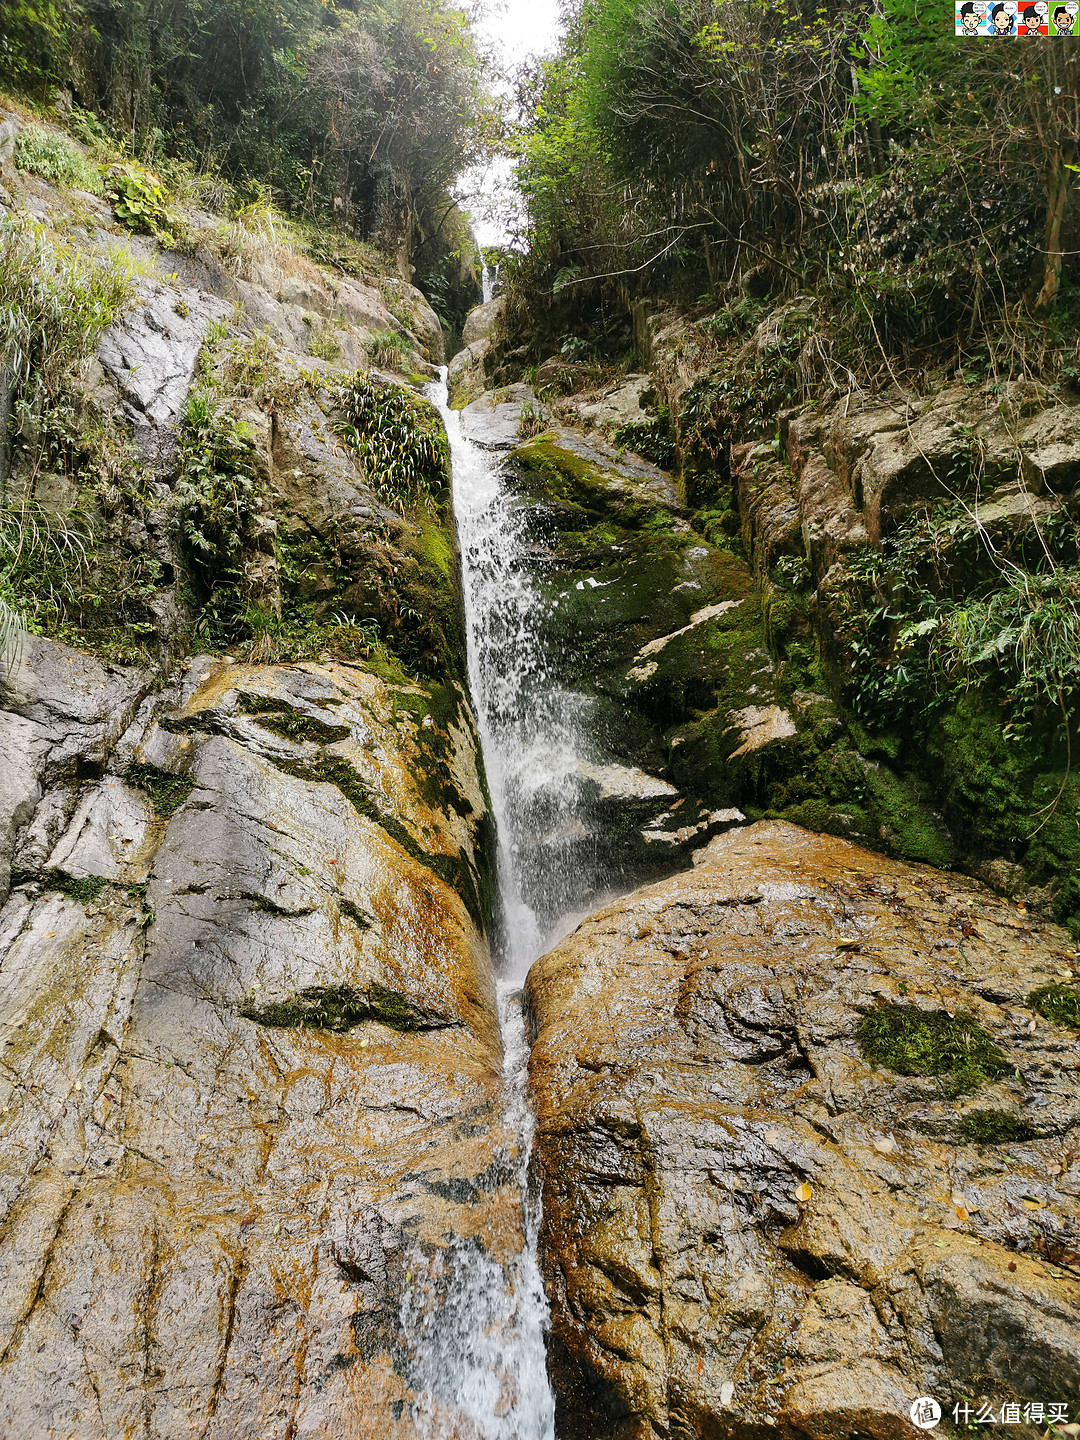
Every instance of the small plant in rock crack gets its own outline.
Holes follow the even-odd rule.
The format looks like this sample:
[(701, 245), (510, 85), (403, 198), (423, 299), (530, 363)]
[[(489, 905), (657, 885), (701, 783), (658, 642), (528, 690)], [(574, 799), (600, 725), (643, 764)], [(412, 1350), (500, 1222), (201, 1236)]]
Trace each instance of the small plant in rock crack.
[(225, 627), (242, 606), (243, 553), (258, 504), (258, 487), (253, 455), (254, 446), (243, 425), (216, 404), (209, 394), (197, 390), (187, 401), (178, 450), (179, 478), (172, 497), (181, 533), (191, 550), (194, 574), (206, 593), (207, 612), (214, 618), (214, 629)]
[(364, 468), (372, 484), (389, 503), (402, 512), (410, 504), (430, 505), (447, 492), (449, 481), (449, 450), (438, 413), (431, 404), (403, 388), (358, 372), (341, 390), (336, 428), (342, 442)]

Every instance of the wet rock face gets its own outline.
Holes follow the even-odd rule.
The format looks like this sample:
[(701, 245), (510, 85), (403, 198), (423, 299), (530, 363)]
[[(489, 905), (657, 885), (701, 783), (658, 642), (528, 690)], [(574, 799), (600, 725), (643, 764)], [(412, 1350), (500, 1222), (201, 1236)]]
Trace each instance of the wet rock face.
[(692, 871), (642, 890), (597, 913), (531, 970), (526, 993), (536, 1037), (530, 1070), (539, 1117), (536, 1157), (544, 1195), (543, 1257), (553, 1308), (552, 1357), (562, 1437), (701, 1435), (740, 1440), (830, 1436), (915, 1437), (907, 1409), (916, 1396), (1070, 1401), (1080, 1383), (1077, 1228), (1080, 1221), (1080, 1068), (1075, 1029), (1046, 1019), (1047, 994), (1076, 994), (1075, 962), (1064, 932), (1035, 922), (973, 882), (875, 857), (851, 844), (768, 821), (713, 840)]
[[(586, 700), (589, 734), (597, 749), (599, 787), (581, 806), (592, 817), (582, 842), (601, 855), (612, 883), (630, 885), (666, 873), (716, 832), (744, 819), (738, 807), (765, 790), (771, 776), (789, 767), (796, 728), (779, 691), (777, 672), (766, 650), (750, 570), (743, 560), (711, 543), (691, 525), (674, 480), (656, 466), (592, 433), (560, 427), (520, 443), (507, 461), (513, 490), (527, 508), (532, 573), (545, 601), (544, 654), (551, 674)], [(462, 414), (494, 414), (483, 396)], [(519, 408), (504, 400), (497, 410)]]
[(422, 687), (388, 684), (355, 665), (244, 666), (200, 658), (165, 692), (140, 671), (110, 669), (56, 644), (31, 641), (6, 691), (4, 721), (20, 743), (5, 750), (4, 829), (14, 885), (0, 916), (0, 1431), (11, 1437), (357, 1436), (415, 1434), (409, 1406), (428, 1379), (401, 1320), (404, 1301), (422, 1315), (412, 1276), (478, 1238), (495, 1264), (520, 1246), (520, 1206), (507, 1170), (499, 1091), (500, 1048), (485, 945), (474, 914), (486, 884), (486, 814), (467, 705), (433, 719)]

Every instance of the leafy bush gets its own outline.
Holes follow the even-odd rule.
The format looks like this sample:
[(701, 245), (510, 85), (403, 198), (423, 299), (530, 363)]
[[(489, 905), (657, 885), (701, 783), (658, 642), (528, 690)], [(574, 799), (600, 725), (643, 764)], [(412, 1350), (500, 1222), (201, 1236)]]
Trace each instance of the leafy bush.
[(15, 640), (24, 625), (36, 631), (54, 628), (63, 618), (68, 605), (78, 597), (80, 581), (86, 572), (91, 535), (86, 522), (77, 514), (61, 516), (30, 500), (0, 505), (0, 605), (7, 612), (8, 640)]
[(19, 169), (37, 174), (54, 183), (94, 193), (102, 193), (102, 182), (100, 168), (88, 160), (79, 148), (65, 136), (36, 125), (26, 125), (18, 132), (15, 144), (15, 163)]
[(449, 451), (441, 420), (433, 405), (399, 386), (359, 373), (341, 391), (337, 431), (345, 445), (364, 468), (372, 484), (395, 507), (402, 510), (410, 503), (429, 504), (446, 493), (449, 482)]
[(173, 245), (175, 224), (168, 211), (166, 191), (159, 180), (149, 172), (130, 164), (113, 166), (106, 172), (105, 191), (113, 205), (115, 215), (120, 222), (135, 232), (148, 233), (164, 245)]
[(1046, 525), (1028, 541), (1031, 554), (999, 554), (965, 506), (957, 503), (905, 523), (879, 547), (863, 551), (850, 568), (859, 588), (848, 595), (846, 605), (854, 627), (848, 638), (856, 662), (852, 698), (857, 709), (869, 718), (895, 720), (898, 708), (913, 715), (927, 714), (962, 690), (984, 686), (997, 693), (1012, 715), (1008, 733), (1020, 734), (1038, 717), (1063, 720), (1075, 715), (1080, 694), (1080, 567), (1077, 563), (1077, 526), (1063, 509), (1056, 524)]

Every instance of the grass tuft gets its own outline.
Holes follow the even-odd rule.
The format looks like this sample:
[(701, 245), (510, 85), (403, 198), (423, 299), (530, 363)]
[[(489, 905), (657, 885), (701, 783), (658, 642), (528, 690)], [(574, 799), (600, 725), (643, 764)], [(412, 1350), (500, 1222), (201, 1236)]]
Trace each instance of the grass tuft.
[(1038, 988), (1028, 996), (1028, 1005), (1044, 1018), (1055, 1024), (1067, 1027), (1080, 1029), (1080, 991), (1075, 987), (1055, 982)]

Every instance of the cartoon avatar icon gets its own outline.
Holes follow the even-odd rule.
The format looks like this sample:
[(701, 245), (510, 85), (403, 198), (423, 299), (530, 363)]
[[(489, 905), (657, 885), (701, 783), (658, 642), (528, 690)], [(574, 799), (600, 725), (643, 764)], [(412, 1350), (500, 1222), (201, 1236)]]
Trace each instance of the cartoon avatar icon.
[(1022, 14), (1022, 18), (1025, 29), (1023, 32), (1029, 35), (1035, 34), (1039, 34), (1040, 16), (1038, 11), (1033, 3), (1024, 7)]
[(1013, 17), (1006, 5), (1000, 1), (992, 7), (991, 13), (992, 33), (999, 35), (1007, 35), (1012, 33), (1013, 23)]
[(1072, 29), (1072, 17), (1064, 5), (1055, 8), (1053, 15), (1053, 21), (1056, 33), (1070, 33)]
[(980, 22), (980, 17), (976, 12), (974, 0), (965, 0), (960, 9), (960, 16), (963, 34), (972, 36), (977, 34)]

